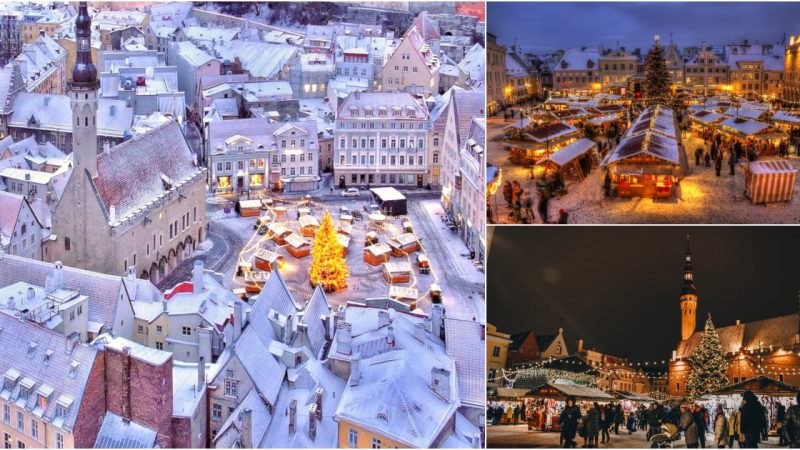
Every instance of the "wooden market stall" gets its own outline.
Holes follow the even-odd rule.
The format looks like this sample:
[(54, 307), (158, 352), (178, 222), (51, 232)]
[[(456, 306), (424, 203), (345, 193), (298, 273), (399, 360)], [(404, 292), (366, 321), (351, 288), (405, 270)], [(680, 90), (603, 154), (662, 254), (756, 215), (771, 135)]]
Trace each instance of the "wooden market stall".
[(375, 266), (388, 262), (390, 259), (391, 248), (385, 243), (377, 243), (364, 248), (363, 261)]
[(392, 284), (397, 283), (406, 283), (410, 282), (412, 270), (410, 263), (406, 261), (400, 261), (398, 262), (388, 262), (384, 263), (383, 272), (384, 277), (388, 283)]
[(505, 138), (503, 144), (505, 149), (509, 151), (512, 163), (533, 163), (564, 146), (573, 142), (581, 137), (581, 131), (573, 126), (563, 122), (552, 122), (527, 128), (518, 134)]
[(254, 254), (254, 265), (256, 269), (270, 272), (280, 265), (283, 259), (278, 253), (265, 248), (258, 248)]
[(256, 217), (260, 215), (262, 204), (260, 200), (241, 200), (237, 202), (236, 207), (237, 210), (242, 217)]
[(421, 249), (421, 244), (419, 239), (414, 233), (403, 233), (403, 234), (390, 238), (387, 242), (391, 250), (392, 256), (400, 257), (412, 253)]
[(609, 155), (604, 163), (609, 169), (612, 179), (612, 183), (616, 185), (616, 194), (621, 197), (644, 197), (667, 198), (674, 196), (674, 184), (682, 174), (678, 143), (675, 140), (650, 131), (635, 135), (626, 137)]
[(271, 237), (274, 242), (279, 245), (286, 245), (286, 237), (291, 234), (293, 234), (291, 230), (281, 223), (273, 222), (268, 225), (268, 231), (271, 233), (272, 237)]
[[(780, 381), (764, 375), (760, 375), (725, 386), (705, 396), (707, 406), (721, 404), (728, 412), (738, 409), (741, 405), (743, 392), (751, 391), (766, 409), (770, 418), (769, 423), (774, 425), (777, 412), (777, 406), (782, 403), (786, 408), (795, 403), (794, 400), (800, 388)], [(776, 433), (773, 427), (772, 433)]]
[(351, 236), (353, 231), (353, 226), (352, 224), (347, 222), (343, 222), (337, 230), (337, 234), (342, 234), (346, 236)]
[(368, 246), (379, 243), (379, 238), (378, 234), (374, 231), (369, 231), (365, 236), (364, 245)]
[(392, 285), (389, 289), (388, 297), (395, 300), (403, 302), (416, 302), (418, 298), (419, 294), (418, 289), (409, 287), (398, 286)]
[(536, 165), (543, 169), (543, 175), (545, 179), (553, 179), (558, 173), (567, 178), (571, 178), (583, 180), (591, 168), (599, 163), (599, 156), (597, 152), (597, 144), (592, 140), (585, 138), (581, 138), (546, 157), (538, 161)]
[(308, 241), (303, 237), (295, 233), (290, 233), (286, 238), (286, 249), (288, 253), (297, 258), (302, 258), (310, 255), (311, 247)]
[(535, 398), (546, 398), (560, 401), (564, 401), (570, 396), (574, 396), (579, 401), (593, 401), (604, 402), (613, 401), (614, 397), (599, 389), (594, 387), (551, 382), (548, 382), (543, 385), (530, 391), (527, 396)]
[(782, 141), (788, 140), (788, 134), (776, 127), (770, 125), (766, 123), (740, 117), (732, 117), (719, 123), (718, 127), (720, 131), (731, 139), (738, 141), (746, 145), (751, 144), (755, 147), (757, 154), (762, 155), (775, 154)]
[(551, 111), (551, 115), (556, 119), (560, 121), (569, 123), (573, 125), (578, 122), (589, 118), (589, 114), (585, 110), (581, 108), (570, 108), (566, 109)]
[(772, 117), (772, 123), (776, 126), (786, 131), (790, 131), (794, 129), (800, 129), (800, 114), (783, 111), (777, 111)]
[(313, 237), (316, 233), (317, 229), (319, 228), (320, 224), (317, 218), (312, 215), (308, 214), (300, 216), (299, 221), (302, 235), (308, 237)]
[(347, 236), (342, 234), (337, 234), (337, 239), (339, 243), (342, 247), (344, 257), (347, 257), (349, 244), (351, 239)]
[(383, 213), (387, 215), (394, 216), (403, 215), (407, 214), (407, 199), (402, 193), (395, 188), (391, 187), (379, 187), (370, 189), (373, 201), (378, 205)]
[(717, 124), (726, 118), (726, 116), (720, 113), (706, 110), (702, 110), (690, 115), (689, 114), (690, 125), (693, 131), (697, 132), (702, 137), (716, 129)]
[(790, 161), (782, 159), (761, 159), (754, 161), (746, 163), (744, 172), (745, 182), (745, 195), (754, 203), (787, 202), (792, 200), (798, 171)]

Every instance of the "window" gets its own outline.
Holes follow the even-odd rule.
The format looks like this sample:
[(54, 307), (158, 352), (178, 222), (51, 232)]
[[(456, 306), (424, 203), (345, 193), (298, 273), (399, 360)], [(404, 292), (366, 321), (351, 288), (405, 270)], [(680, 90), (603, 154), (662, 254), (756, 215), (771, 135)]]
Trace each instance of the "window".
[(212, 407), (212, 419), (217, 420), (221, 420), (222, 418), (222, 406), (219, 404), (213, 404)]
[(66, 252), (71, 250), (71, 242), (69, 237), (65, 237), (64, 242)]
[(141, 325), (139, 325), (138, 328), (138, 334), (143, 334), (144, 332), (144, 327)]
[(188, 336), (192, 335), (191, 334), (191, 327), (184, 326), (183, 328), (182, 326), (182, 334)]
[(10, 424), (10, 409), (9, 405), (5, 404), (3, 404), (3, 422), (8, 424), (9, 422)]
[(493, 347), (492, 356), (495, 357), (499, 357), (500, 355), (501, 349), (499, 346), (495, 346)]
[(161, 325), (157, 325), (156, 328), (156, 332), (160, 334), (162, 333), (163, 329)]
[(57, 432), (55, 435), (56, 439), (56, 448), (60, 448), (58, 449), (64, 448), (63, 436), (62, 434)]
[(156, 349), (161, 350), (163, 350), (163, 342), (156, 341), (158, 342), (155, 343)]
[(19, 411), (17, 413), (17, 427), (19, 430), (24, 432), (24, 416), (23, 412)]
[(380, 439), (374, 438), (373, 436), (372, 441), (372, 448), (378, 449), (381, 448), (381, 443)]
[(349, 429), (348, 436), (348, 446), (351, 448), (357, 448), (358, 440), (358, 433), (357, 431), (353, 429)]
[(27, 447), (26, 446), (24, 442), (20, 440), (18, 440), (17, 443), (17, 448), (23, 449)]
[(8, 433), (4, 433), (4, 438), (3, 442), (4, 444), (4, 448), (9, 449), (7, 448), (12, 448), (12, 438), (10, 434)]
[(32, 418), (31, 423), (31, 436), (36, 439), (40, 438), (39, 437), (39, 431), (38, 422)]
[(236, 397), (238, 396), (238, 382), (234, 380), (226, 379), (224, 383), (224, 388), (225, 396)]

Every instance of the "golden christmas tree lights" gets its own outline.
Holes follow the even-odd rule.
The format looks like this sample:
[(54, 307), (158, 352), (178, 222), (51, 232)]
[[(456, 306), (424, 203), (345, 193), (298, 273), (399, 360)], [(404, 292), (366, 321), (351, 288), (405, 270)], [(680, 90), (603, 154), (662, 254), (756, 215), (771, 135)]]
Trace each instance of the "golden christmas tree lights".
[(311, 286), (321, 285), (325, 292), (333, 292), (346, 287), (349, 271), (342, 247), (337, 238), (335, 229), (330, 214), (326, 212), (319, 227), (316, 232), (311, 252), (312, 260), (309, 271)]

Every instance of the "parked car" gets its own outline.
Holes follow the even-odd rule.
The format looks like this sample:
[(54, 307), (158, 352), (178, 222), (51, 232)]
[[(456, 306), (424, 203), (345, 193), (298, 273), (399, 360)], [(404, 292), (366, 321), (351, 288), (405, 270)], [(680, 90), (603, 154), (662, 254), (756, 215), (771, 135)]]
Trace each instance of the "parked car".
[(361, 194), (360, 193), (358, 188), (347, 188), (341, 192), (341, 196), (344, 197), (357, 197)]

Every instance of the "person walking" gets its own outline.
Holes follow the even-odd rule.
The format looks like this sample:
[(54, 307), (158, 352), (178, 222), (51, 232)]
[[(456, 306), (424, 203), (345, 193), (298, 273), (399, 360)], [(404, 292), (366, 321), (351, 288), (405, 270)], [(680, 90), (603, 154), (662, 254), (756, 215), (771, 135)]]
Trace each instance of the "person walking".
[(722, 405), (718, 404), (716, 408), (713, 430), (714, 432), (714, 437), (713, 446), (717, 448), (725, 448), (728, 441), (728, 423)]
[(698, 430), (696, 422), (687, 405), (680, 405), (680, 420), (679, 427), (682, 432), (683, 430), (685, 443), (687, 448), (698, 448), (699, 439), (698, 436)]
[(785, 419), (786, 413), (786, 408), (782, 403), (778, 403), (776, 410), (776, 419), (775, 417), (776, 424), (776, 428), (779, 438), (779, 446), (783, 446), (787, 445), (787, 440), (784, 431), (783, 423)]
[(533, 223), (535, 220), (535, 216), (533, 210), (533, 200), (531, 199), (530, 190), (526, 189), (523, 194), (522, 202), (527, 220), (528, 223)]
[(711, 167), (711, 158), (709, 153), (708, 152), (704, 152), (704, 159), (705, 167)]
[(517, 405), (514, 407), (513, 414), (513, 423), (514, 425), (518, 425), (519, 421), (520, 411), (520, 407), (521, 406)]
[(717, 177), (720, 177), (721, 175), (722, 162), (722, 158), (723, 157), (719, 156), (715, 159), (715, 173)]
[(701, 164), (701, 160), (703, 153), (703, 149), (700, 147), (698, 147), (695, 151), (695, 156), (696, 166), (700, 166)]
[(600, 428), (600, 408), (597, 402), (594, 402), (593, 406), (587, 411), (586, 418), (586, 437), (588, 441), (588, 445), (590, 448), (594, 448), (598, 447), (598, 436)]
[(728, 164), (730, 168), (730, 172), (729, 175), (731, 176), (735, 175), (735, 171), (736, 157), (735, 151), (731, 151), (728, 161)]
[(800, 448), (800, 393), (798, 393), (796, 397), (796, 402), (794, 405), (790, 406), (785, 415), (782, 427), (786, 442), (788, 442), (789, 448)]
[(742, 394), (743, 399), (743, 403), (741, 407), (741, 414), (740, 425), (741, 431), (744, 436), (744, 448), (758, 448), (759, 438), (764, 426), (765, 418), (761, 404), (755, 395), (752, 391), (747, 391)]
[(600, 409), (600, 415), (601, 441), (601, 443), (606, 444), (610, 444), (610, 436), (609, 429), (611, 428), (613, 420), (612, 413), (609, 405), (606, 405)]
[(548, 224), (548, 213), (549, 197), (546, 192), (542, 191), (539, 196), (538, 211), (543, 223)]
[(619, 433), (619, 429), (620, 425), (624, 422), (624, 416), (621, 404), (616, 404), (613, 409), (614, 425), (614, 431), (617, 436)]
[(705, 420), (705, 416), (702, 410), (700, 405), (695, 405), (693, 417), (697, 426), (697, 433), (699, 440), (700, 448), (705, 448), (707, 426)]
[(569, 396), (566, 401), (566, 405), (559, 417), (559, 422), (561, 429), (561, 438), (563, 442), (563, 448), (575, 448), (577, 445), (574, 439), (578, 428), (578, 421), (582, 415), (579, 408), (576, 404), (576, 398), (573, 396)]
[(512, 204), (512, 186), (510, 181), (506, 180), (503, 187), (503, 196), (505, 200), (508, 207), (511, 208)]
[(733, 448), (735, 442), (739, 443), (739, 447), (741, 448), (740, 429), (740, 414), (741, 414), (739, 409), (735, 409), (731, 414), (728, 420), (728, 447)]

